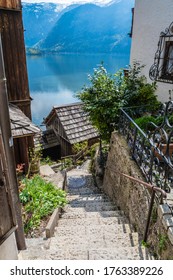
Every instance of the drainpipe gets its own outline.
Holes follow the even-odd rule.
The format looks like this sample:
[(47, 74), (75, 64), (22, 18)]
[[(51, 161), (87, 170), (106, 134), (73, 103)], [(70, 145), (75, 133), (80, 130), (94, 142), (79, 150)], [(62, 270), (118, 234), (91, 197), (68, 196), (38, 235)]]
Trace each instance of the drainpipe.
[(7, 175), (8, 173), (10, 187), (12, 191), (12, 197), (13, 203), (15, 210), (17, 223), (18, 227), (16, 231), (15, 232), (17, 245), (19, 250), (27, 249), (26, 248), (22, 221), (21, 212), (21, 203), (20, 205), (18, 186), (15, 165), (13, 141), (11, 131), (8, 101), (6, 83), (4, 67), (3, 56), (1, 37), (0, 38), (0, 125), (5, 152), (7, 164)]

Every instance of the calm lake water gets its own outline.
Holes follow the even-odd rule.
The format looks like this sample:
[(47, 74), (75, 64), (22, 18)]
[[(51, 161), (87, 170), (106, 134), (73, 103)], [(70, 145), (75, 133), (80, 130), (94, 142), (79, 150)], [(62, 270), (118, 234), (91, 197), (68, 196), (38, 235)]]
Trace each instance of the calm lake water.
[(30, 94), (33, 99), (32, 104), (32, 116), (34, 124), (40, 125), (45, 117), (49, 114), (53, 106), (72, 103), (78, 101), (75, 97), (75, 93), (80, 91), (83, 86), (89, 84), (88, 75), (93, 73), (93, 69), (98, 67), (102, 61), (104, 62), (104, 66), (109, 73), (114, 73), (121, 68), (128, 66), (129, 62), (129, 56), (121, 56), (105, 54), (93, 55), (88, 55), (66, 54), (61, 55), (55, 55), (33, 56), (27, 56), (28, 77), (29, 79)]

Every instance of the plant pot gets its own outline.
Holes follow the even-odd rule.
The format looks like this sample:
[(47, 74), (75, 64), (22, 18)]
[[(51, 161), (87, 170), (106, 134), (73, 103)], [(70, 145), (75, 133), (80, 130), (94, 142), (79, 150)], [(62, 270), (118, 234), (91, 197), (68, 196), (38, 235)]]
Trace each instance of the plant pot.
[(40, 172), (40, 161), (39, 160), (37, 161), (31, 162), (30, 169), (30, 173), (33, 174), (39, 174)]

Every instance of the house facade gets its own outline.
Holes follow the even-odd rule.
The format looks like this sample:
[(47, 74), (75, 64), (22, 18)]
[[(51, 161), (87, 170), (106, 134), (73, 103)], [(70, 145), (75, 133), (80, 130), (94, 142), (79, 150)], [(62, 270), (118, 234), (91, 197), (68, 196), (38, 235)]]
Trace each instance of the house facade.
[(135, 4), (133, 18), (132, 37), (132, 41), (130, 59), (130, 64), (132, 65), (134, 61), (140, 62), (141, 65), (145, 65), (143, 70), (143, 74), (147, 77), (148, 82), (157, 81), (158, 88), (156, 93), (160, 101), (165, 102), (169, 100), (169, 98), (173, 98), (173, 30), (173, 1), (171, 0), (161, 1), (163, 0), (147, 0), (143, 1), (139, 0), (135, 0)]

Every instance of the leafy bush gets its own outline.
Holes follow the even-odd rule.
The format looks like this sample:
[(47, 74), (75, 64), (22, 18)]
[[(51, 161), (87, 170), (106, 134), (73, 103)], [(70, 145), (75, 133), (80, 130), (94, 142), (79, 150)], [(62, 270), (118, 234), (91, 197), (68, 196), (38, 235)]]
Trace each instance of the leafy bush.
[[(149, 115), (145, 115), (139, 118), (135, 119), (136, 124), (143, 130), (146, 132), (154, 130), (155, 127), (151, 124), (154, 123), (156, 126), (160, 126), (163, 122), (164, 120), (164, 116), (160, 116), (156, 117)], [(173, 125), (173, 116), (169, 116), (168, 119), (170, 125)]]
[(153, 116), (147, 115), (145, 116), (143, 116), (139, 118), (135, 119), (135, 122), (143, 131), (148, 132), (146, 131), (151, 131), (155, 128), (154, 127), (151, 123), (151, 122), (155, 124), (156, 125), (160, 125), (162, 123), (163, 119), (164, 118), (159, 117), (157, 118)]
[(96, 150), (99, 146), (99, 143), (96, 143), (92, 145), (87, 152), (86, 155), (87, 156), (91, 157), (91, 159), (93, 159), (95, 155), (96, 151)]
[(73, 161), (72, 157), (68, 157), (70, 158), (65, 158), (60, 161), (62, 163), (61, 170), (72, 167), (73, 165)]
[(87, 141), (83, 141), (83, 142), (73, 144), (73, 153), (76, 154), (83, 150), (87, 147), (88, 143)]
[(160, 103), (157, 99), (157, 97), (155, 94), (157, 88), (156, 83), (156, 82), (151, 83), (147, 83), (147, 80), (145, 76), (140, 74), (142, 70), (145, 66), (144, 65), (140, 65), (140, 63), (136, 62), (134, 62), (132, 66), (129, 66), (129, 68), (128, 75), (124, 77), (123, 81), (122, 79), (121, 89), (124, 93), (124, 100), (125, 106), (129, 107), (134, 106), (143, 106), (150, 105), (154, 110), (155, 106), (157, 108)]
[(53, 213), (54, 209), (58, 207), (63, 207), (67, 202), (66, 198), (66, 194), (63, 190), (59, 189), (56, 189), (52, 183), (46, 181), (38, 175), (37, 175), (30, 179), (25, 178), (22, 182), (22, 189), (19, 194), (21, 203), (22, 203), (23, 213), (23, 220), (25, 233), (27, 233), (31, 230), (36, 229), (40, 224), (41, 219)]
[(56, 163), (55, 161), (51, 160), (52, 159), (48, 156), (44, 158), (43, 157), (41, 158), (40, 163), (42, 165), (50, 165), (50, 166)]

